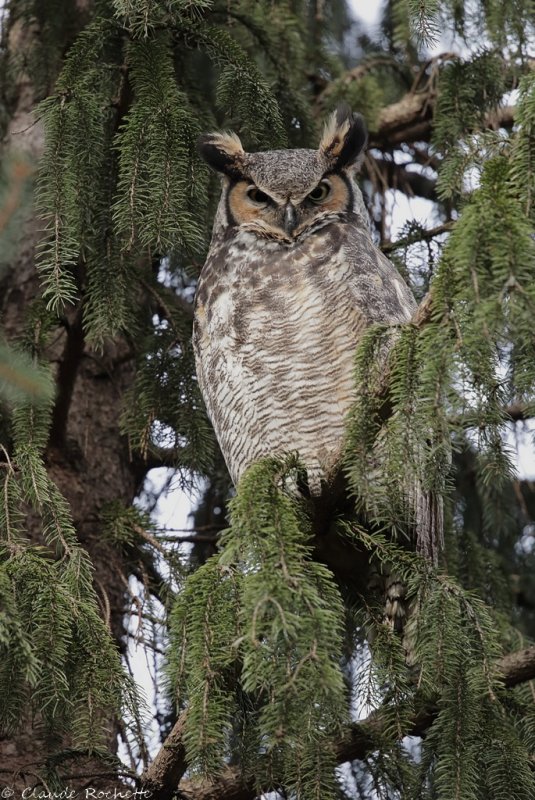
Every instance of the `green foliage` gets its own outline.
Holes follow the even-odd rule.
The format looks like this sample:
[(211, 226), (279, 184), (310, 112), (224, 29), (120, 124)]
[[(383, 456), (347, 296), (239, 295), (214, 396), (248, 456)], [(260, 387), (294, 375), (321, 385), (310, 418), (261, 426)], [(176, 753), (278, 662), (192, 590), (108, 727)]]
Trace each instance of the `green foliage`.
[[(3, 732), (12, 732), (24, 720), (29, 708), (38, 713), (49, 730), (66, 730), (80, 747), (94, 750), (107, 741), (104, 723), (111, 710), (119, 713), (122, 702), (125, 679), (116, 647), (100, 614), (92, 580), (92, 568), (87, 553), (78, 542), (67, 504), (48, 475), (42, 459), (48, 435), (49, 409), (26, 404), (17, 407), (13, 414), (13, 460), (4, 452), (5, 460), (2, 464), (2, 511), (0, 515), (0, 582), (4, 609), (1, 620), (0, 720)], [(42, 545), (31, 544), (24, 536), (24, 513), (28, 505), (41, 520)]]
[[(523, 209), (520, 198), (510, 185), (510, 162), (504, 155), (487, 160), (482, 174), (480, 186), (472, 195), (444, 253), (444, 269), (448, 274), (451, 309), (456, 318), (460, 338), (458, 350), (463, 363), (463, 380), (469, 383), (476, 394), (477, 403), (490, 422), (499, 422), (498, 406), (519, 398), (529, 400), (533, 393), (534, 384), (533, 353), (530, 335), (526, 337), (533, 301), (531, 274), (535, 248), (532, 236), (532, 226)], [(497, 372), (499, 363), (508, 368), (503, 378)], [(490, 446), (492, 434), (482, 431)]]
[[(360, 346), (356, 366), (358, 398), (350, 418), (346, 462), (352, 487), (362, 509), (373, 523), (405, 535), (414, 523), (410, 486), (415, 484), (438, 496), (446, 493), (452, 432), (456, 434), (455, 447), (465, 451), (475, 447), (475, 468), (483, 505), (483, 530), (500, 531), (502, 489), (509, 487), (515, 474), (505, 437), (508, 405), (532, 402), (535, 388), (535, 355), (530, 320), (534, 302), (531, 275), (535, 254), (529, 210), (530, 182), (529, 164), (524, 160), (525, 177), (516, 163), (527, 151), (524, 139), (529, 137), (529, 115), (508, 146), (480, 155), (480, 186), (470, 195), (444, 249), (432, 286), (433, 302), (430, 319), (423, 327), (407, 326), (401, 330), (369, 329)], [(522, 84), (523, 107), (529, 106), (530, 80)], [(388, 380), (382, 377), (388, 363)]]
[[(38, 264), (47, 308), (38, 322), (63, 313), (66, 305), (82, 303), (86, 343), (104, 348), (111, 337), (127, 335), (137, 366), (131, 393), (126, 397), (122, 424), (134, 455), (150, 461), (176, 460), (185, 481), (209, 471), (215, 447), (195, 378), (191, 342), (190, 278), (184, 278), (188, 260), (202, 252), (208, 235), (201, 211), (206, 202), (207, 174), (195, 151), (195, 139), (207, 126), (235, 125), (248, 143), (284, 144), (289, 136), (302, 142), (311, 126), (310, 113), (300, 94), (303, 80), (293, 76), (292, 62), (305, 64), (305, 48), (300, 46), (300, 23), (288, 7), (278, 21), (279, 36), (265, 29), (270, 9), (247, 3), (237, 7), (233, 31), (216, 12), (207, 25), (212, 2), (101, 2), (87, 15), (87, 23), (68, 48), (61, 72), (38, 112), (45, 126), (46, 147), (40, 171), (38, 205), (45, 227)], [(2, 694), (9, 706), (1, 712), (7, 725), (16, 726), (31, 685), (35, 706), (49, 726), (76, 726), (76, 743), (94, 749), (102, 739), (97, 729), (116, 712), (125, 685), (116, 655), (97, 612), (90, 564), (76, 537), (67, 505), (52, 481), (44, 463), (49, 434), (51, 392), (48, 378), (41, 378), (25, 356), (4, 352), (11, 401), (18, 401), (9, 420), (10, 450), (5, 449), (5, 505), (1, 514), (5, 546), (2, 578), (7, 608), (21, 610), (2, 621)], [(157, 538), (145, 519), (109, 509), (101, 514), (105, 532), (128, 553), (139, 546), (159, 548)], [(72, 22), (70, 14), (61, 28), (58, 2), (50, 5), (48, 18), (29, 2), (23, 5), (28, 21), (37, 12), (46, 36), (62, 38)], [(26, 542), (21, 534), (26, 505), (40, 520), (41, 549)], [(52, 75), (58, 52), (48, 51), (47, 76)], [(181, 564), (170, 556), (169, 563), (178, 580)], [(207, 77), (206, 92), (199, 92), (199, 73)], [(161, 259), (166, 259), (158, 281), (153, 277)], [(42, 405), (30, 404), (27, 397), (44, 396)], [(281, 112), (273, 88), (281, 96)], [(261, 71), (269, 63), (268, 79)], [(15, 667), (24, 660), (25, 671)]]
[(227, 32), (221, 29), (205, 25), (191, 25), (186, 32), (187, 37), (198, 47), (202, 48), (209, 58), (219, 69), (215, 95), (215, 102), (218, 107), (225, 110), (226, 121), (234, 126), (238, 123), (248, 140), (255, 144), (261, 141), (263, 146), (285, 145), (287, 140), (277, 102), (260, 72)]
[(139, 361), (134, 382), (126, 397), (122, 421), (123, 432), (128, 436), (130, 447), (145, 459), (158, 458), (158, 452), (167, 451), (166, 460), (178, 468), (185, 483), (191, 483), (192, 473), (206, 474), (214, 458), (215, 445), (213, 432), (206, 418), (204, 406), (197, 383), (192, 378), (195, 369), (191, 340), (191, 319), (186, 319), (179, 305), (170, 305), (174, 299), (172, 294), (156, 284), (152, 290), (156, 299), (161, 299), (167, 317), (145, 331), (145, 347)]
[(41, 370), (35, 365), (24, 351), (11, 347), (4, 343), (0, 342), (0, 397), (5, 401), (12, 403), (22, 402), (27, 399), (48, 402), (52, 399), (53, 389), (48, 372)]
[(446, 37), (450, 34), (458, 34), (470, 48), (483, 38), (494, 47), (505, 49), (510, 48), (520, 56), (525, 58), (529, 52), (530, 34), (533, 35), (533, 10), (529, 0), (480, 0), (469, 4), (461, 0), (448, 0), (440, 4), (433, 0), (393, 0), (387, 7), (390, 13), (393, 31), (393, 41), (397, 46), (410, 48), (411, 39), (419, 46), (430, 47), (437, 42), (439, 32)]
[(535, 136), (535, 80), (533, 75), (527, 75), (521, 79), (519, 87), (519, 99), (516, 116), (518, 127), (513, 143), (510, 164), (510, 170), (511, 190), (522, 204), (524, 216), (533, 222), (535, 213), (534, 209), (535, 205), (533, 198), (535, 181), (534, 166)]
[[(436, 800), (494, 797), (532, 798), (535, 790), (535, 781), (531, 772), (529, 743), (518, 728), (516, 715), (521, 708), (511, 709), (494, 664), (502, 649), (495, 616), (476, 594), (464, 591), (454, 580), (430, 568), (428, 562), (379, 534), (370, 534), (354, 525), (345, 525), (347, 535), (370, 551), (381, 569), (397, 575), (406, 585), (411, 616), (402, 640), (366, 605), (367, 624), (377, 631), (373, 641), (374, 658), (369, 667), (383, 699), (382, 716), (384, 723), (377, 745), (383, 758), (399, 765), (398, 770), (381, 763), (380, 773), (388, 781), (390, 771), (396, 775), (394, 787), (402, 797), (425, 797), (426, 786), (432, 785)], [(419, 763), (395, 744), (409, 728), (415, 712), (423, 703), (438, 702), (436, 715), (426, 734)], [(360, 676), (361, 688), (367, 678), (365, 672)], [(493, 761), (492, 771), (488, 771), (490, 757)], [(528, 706), (521, 704), (525, 715)]]
[(412, 30), (418, 43), (429, 46), (431, 46), (437, 43), (439, 31), (438, 20), (439, 3), (435, 0), (409, 0), (408, 5)]
[[(173, 600), (176, 589), (182, 586), (187, 570), (184, 557), (176, 547), (164, 547), (160, 539), (161, 531), (152, 522), (149, 514), (134, 506), (125, 506), (118, 502), (112, 502), (103, 508), (101, 513), (102, 537), (115, 548), (121, 550), (124, 556), (129, 560), (130, 564), (137, 563), (140, 571), (148, 581), (145, 568), (146, 564), (151, 564), (154, 555), (159, 562), (164, 562), (164, 568), (168, 575), (168, 582), (160, 581), (158, 587), (160, 603)], [(150, 627), (154, 625), (159, 613), (157, 610), (152, 615), (152, 598), (148, 590), (144, 601), (147, 608), (145, 615)], [(143, 616), (140, 614), (140, 625), (144, 623)], [(159, 569), (163, 564), (159, 563)]]
[(108, 63), (110, 43), (114, 31), (107, 19), (98, 18), (82, 32), (69, 54), (55, 93), (41, 103), (41, 113), (44, 119), (47, 146), (41, 169), (38, 205), (43, 214), (48, 234), (43, 241), (39, 266), (44, 282), (43, 294), (52, 309), (60, 311), (65, 304), (74, 302), (77, 294), (76, 271), (80, 259), (94, 248), (94, 237), (102, 237), (102, 174), (107, 175), (110, 168), (108, 154), (112, 110), (108, 96), (117, 90), (119, 76), (118, 67)]
[(358, 348), (355, 378), (358, 389), (357, 400), (349, 416), (345, 461), (348, 478), (359, 508), (372, 523), (388, 529), (396, 537), (408, 538), (417, 523), (420, 491), (439, 498), (445, 494), (450, 466), (450, 435), (444, 407), (449, 395), (450, 350), (440, 324), (431, 339), (428, 328), (421, 330), (408, 324), (396, 332), (378, 326), (369, 329)]
[[(256, 745), (247, 765), (259, 786), (269, 784), (291, 786), (297, 797), (336, 797), (331, 742), (346, 714), (342, 676), (339, 665), (343, 609), (338, 590), (327, 568), (311, 559), (308, 523), (288, 488), (296, 476), (297, 461), (268, 459), (248, 469), (231, 504), (231, 528), (225, 532), (220, 553), (195, 572), (189, 579), (173, 613), (172, 682), (184, 685), (188, 700), (187, 739), (189, 758), (204, 772), (212, 773), (222, 767), (236, 716), (244, 728), (239, 735)], [(232, 682), (239, 675), (240, 696)]]
[(481, 125), (485, 114), (499, 104), (505, 90), (504, 82), (505, 72), (502, 56), (490, 51), (483, 51), (467, 60), (454, 59), (442, 70), (440, 77), (436, 119), (433, 136), (437, 147), (448, 149), (457, 144), (462, 135)]
[[(508, 409), (518, 403), (531, 409), (535, 390), (535, 357), (530, 319), (534, 305), (532, 275), (535, 258), (532, 215), (531, 120), (532, 75), (524, 77), (520, 85), (519, 124), (512, 134), (480, 132), (484, 116), (505, 91), (499, 58), (484, 54), (464, 64), (450, 64), (442, 73), (435, 134), (435, 146), (446, 153), (440, 180), (442, 197), (452, 200), (465, 193), (460, 215), (444, 247), (431, 284), (431, 310), (423, 326), (409, 325), (401, 329), (373, 328), (366, 333), (358, 350), (356, 364), (357, 401), (348, 421), (346, 468), (361, 513), (377, 532), (371, 535), (353, 527), (351, 532), (382, 561), (382, 572), (399, 576), (406, 586), (410, 617), (402, 644), (381, 619), (381, 606), (365, 595), (367, 624), (380, 628), (372, 637), (373, 661), (361, 675), (357, 694), (370, 697), (369, 684), (379, 686), (391, 740), (400, 740), (422, 697), (439, 698), (437, 718), (426, 734), (420, 764), (412, 763), (407, 753), (381, 739), (381, 757), (367, 764), (371, 774), (395, 796), (444, 798), (533, 797), (535, 787), (529, 767), (529, 741), (518, 721), (526, 716), (527, 705), (513, 711), (493, 669), (502, 647), (515, 641), (510, 622), (511, 592), (505, 577), (510, 570), (523, 569), (518, 549), (505, 563), (497, 553), (511, 553), (526, 519), (512, 500), (516, 476), (508, 437)], [(410, 486), (416, 484), (446, 500), (447, 565), (471, 591), (467, 594), (453, 579), (434, 573), (407, 552), (414, 523)], [(407, 675), (404, 654), (418, 675)], [(452, 444), (456, 473), (449, 467)], [(398, 545), (383, 537), (395, 535)]]
[(112, 0), (112, 4), (115, 14), (121, 23), (130, 30), (135, 37), (146, 38), (158, 28), (178, 24), (183, 20), (197, 17), (213, 5), (213, 0), (168, 0), (164, 2), (160, 0), (123, 0)]
[(171, 678), (180, 703), (188, 698), (188, 720), (185, 738), (190, 763), (204, 774), (213, 774), (221, 768), (228, 749), (233, 720), (237, 710), (231, 679), (235, 668), (236, 654), (235, 645), (239, 632), (238, 622), (240, 577), (235, 571), (219, 564), (215, 556), (191, 576), (172, 613), (170, 632), (175, 641), (176, 652), (171, 651)]
[[(420, 295), (431, 285), (433, 308), (425, 325), (369, 329), (356, 355), (357, 402), (349, 418), (345, 467), (363, 526), (339, 522), (364, 562), (363, 581), (342, 589), (355, 605), (347, 610), (333, 576), (312, 551), (312, 526), (298, 489), (299, 463), (269, 459), (247, 472), (231, 505), (231, 522), (220, 551), (184, 580), (184, 554), (167, 547), (149, 516), (116, 502), (99, 510), (99, 532), (145, 580), (145, 613), (154, 629), (166, 622), (150, 591), (165, 605), (178, 593), (171, 620), (170, 689), (180, 709), (187, 708), (186, 745), (193, 772), (212, 775), (232, 761), (261, 789), (282, 788), (291, 798), (338, 798), (335, 743), (353, 710), (350, 697), (382, 709), (380, 734), (370, 725), (370, 751), (361, 765), (365, 797), (432, 799), (533, 798), (533, 778), (528, 755), (535, 739), (528, 692), (504, 690), (492, 666), (499, 655), (522, 642), (509, 574), (523, 575), (534, 560), (517, 546), (522, 530), (535, 513), (517, 484), (508, 439), (511, 406), (533, 411), (535, 364), (533, 329), (533, 181), (534, 79), (525, 64), (533, 20), (529, 0), (478, 3), (395, 0), (386, 4), (383, 41), (354, 37), (341, 3), (185, 0), (98, 0), (81, 19), (70, 2), (17, 2), (23, 20), (37, 20), (43, 45), (7, 66), (10, 77), (29, 72), (46, 98), (39, 108), (47, 139), (40, 177), (39, 204), (45, 228), (39, 263), (45, 302), (32, 310), (37, 329), (49, 331), (70, 302), (81, 306), (86, 349), (118, 347), (117, 363), (132, 369), (132, 387), (123, 401), (122, 425), (136, 469), (172, 463), (185, 486), (201, 474), (223, 509), (228, 498), (219, 491), (221, 460), (198, 391), (191, 347), (191, 301), (217, 191), (195, 151), (196, 135), (207, 129), (235, 128), (249, 148), (313, 145), (314, 118), (344, 99), (365, 115), (374, 134), (385, 105), (428, 90), (434, 109), (433, 153), (411, 140), (395, 152), (430, 170), (439, 164), (438, 211), (457, 221), (437, 260), (402, 266)], [(96, 753), (122, 703), (139, 706), (98, 610), (91, 565), (78, 540), (67, 505), (46, 469), (51, 407), (50, 376), (34, 362), (43, 342), (26, 341), (32, 358), (0, 350), (0, 371), (11, 370), (5, 395), (13, 407), (2, 416), (0, 455), (0, 723), (11, 733), (30, 707), (54, 734), (66, 730), (74, 745)], [(412, 552), (418, 502), (424, 494), (446, 505), (447, 577)], [(405, 584), (409, 620), (401, 636), (384, 617), (384, 596), (366, 582), (374, 570), (383, 583), (393, 577)], [(486, 30), (486, 50), (440, 60), (425, 53), (438, 32), (454, 31), (468, 43), (475, 30)], [(423, 701), (437, 706), (418, 759), (401, 743)], [(521, 74), (514, 129), (487, 130), (490, 118)], [(16, 249), (20, 207), (0, 230), (6, 261)], [(0, 197), (0, 217), (18, 183), (7, 178)], [(39, 545), (25, 539), (27, 513), (35, 522)], [(352, 656), (367, 663), (353, 670)]]
[(202, 240), (198, 224), (192, 212), (203, 193), (204, 183), (191, 180), (192, 155), (195, 141), (201, 130), (193, 124), (187, 98), (179, 91), (175, 81), (172, 52), (168, 35), (158, 34), (149, 41), (134, 41), (126, 51), (126, 60), (134, 96), (134, 100), (116, 142), (120, 151), (119, 164), (118, 197), (114, 207), (114, 216), (117, 232), (124, 237), (125, 248), (130, 251), (136, 244), (141, 248), (153, 245), (158, 253), (166, 253), (177, 247), (194, 251), (201, 246)]
[[(311, 559), (308, 523), (292, 493), (299, 462), (267, 459), (248, 470), (231, 505), (232, 527), (224, 534), (221, 551), (189, 577), (172, 613), (170, 678), (180, 704), (188, 707), (186, 737), (189, 762), (206, 775), (216, 775), (236, 743), (247, 775), (254, 776), (259, 787), (289, 786), (297, 798), (337, 796), (331, 745), (347, 713), (340, 672), (342, 608), (332, 577), (324, 567)], [(430, 784), (437, 800), (506, 795), (522, 800), (532, 797), (535, 785), (530, 769), (530, 750), (516, 722), (527, 711), (524, 701), (512, 709), (495, 667), (503, 647), (495, 616), (476, 594), (464, 591), (454, 579), (434, 570), (427, 561), (381, 533), (370, 533), (352, 523), (341, 523), (345, 536), (368, 553), (383, 574), (394, 574), (405, 584), (410, 620), (401, 638), (382, 617), (380, 596), (375, 603), (368, 586), (361, 589), (359, 616), (372, 642), (373, 658), (360, 668), (355, 690), (360, 699), (381, 707), (381, 727), (368, 729), (374, 743), (367, 765), (377, 786), (389, 787), (395, 797), (425, 797)], [(419, 760), (398, 745), (420, 707), (438, 704)]]
[[(176, 252), (192, 254), (202, 251), (207, 238), (202, 216), (206, 201), (206, 171), (200, 169), (194, 141), (207, 123), (197, 97), (191, 95), (191, 86), (178, 83), (177, 60), (199, 48), (215, 70), (213, 101), (224, 113), (224, 123), (236, 125), (250, 142), (283, 143), (286, 137), (275, 96), (252, 59), (225, 29), (198, 22), (198, 14), (211, 4), (173, 3), (165, 5), (151, 2), (144, 5), (116, 4), (114, 10), (125, 25), (130, 25), (134, 40), (123, 41), (123, 30), (104, 2), (97, 17), (82, 31), (69, 53), (53, 94), (40, 105), (46, 131), (47, 146), (40, 177), (39, 205), (45, 219), (48, 234), (43, 243), (39, 266), (44, 282), (44, 295), (52, 309), (60, 311), (65, 304), (75, 302), (81, 291), (84, 295), (86, 328), (96, 345), (123, 330), (132, 329), (139, 300), (134, 291), (141, 271), (132, 253), (142, 251), (162, 256)], [(296, 95), (288, 82), (282, 87), (283, 72), (279, 64), (278, 79), (288, 105)], [(270, 38), (264, 35), (262, 43), (270, 48)], [(172, 24), (163, 31), (163, 20)]]

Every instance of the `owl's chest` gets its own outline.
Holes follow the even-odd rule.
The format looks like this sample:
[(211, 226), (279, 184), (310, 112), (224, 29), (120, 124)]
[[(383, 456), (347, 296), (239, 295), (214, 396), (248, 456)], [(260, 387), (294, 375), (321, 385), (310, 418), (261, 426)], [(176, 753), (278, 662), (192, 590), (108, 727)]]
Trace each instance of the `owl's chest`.
[(369, 317), (360, 311), (354, 288), (354, 265), (345, 255), (343, 247), (324, 250), (318, 240), (317, 246), (289, 251), (228, 252), (223, 262), (216, 251), (203, 270), (197, 293), (194, 329), (194, 343), (198, 376), (206, 405), (235, 483), (248, 463), (268, 453), (298, 451), (306, 464), (310, 478), (328, 474), (339, 457), (343, 434), (344, 419), (354, 397), (353, 363), (356, 346)]
[(342, 247), (327, 255), (319, 242), (303, 249), (287, 250), (266, 247), (256, 253), (228, 252), (224, 270), (216, 276), (217, 263), (208, 261), (199, 285), (196, 309), (196, 340), (204, 351), (228, 351), (245, 356), (249, 353), (292, 353), (306, 358), (313, 340), (322, 340), (326, 346), (338, 338), (349, 348), (354, 347), (356, 333), (362, 328), (363, 319), (348, 288), (352, 274)]

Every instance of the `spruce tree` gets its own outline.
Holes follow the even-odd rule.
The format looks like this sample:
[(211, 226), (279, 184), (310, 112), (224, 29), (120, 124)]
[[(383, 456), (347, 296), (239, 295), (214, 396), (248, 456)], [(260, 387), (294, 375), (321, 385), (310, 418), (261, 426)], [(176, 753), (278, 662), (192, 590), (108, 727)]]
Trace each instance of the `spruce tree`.
[[(474, 3), (388, 0), (376, 39), (352, 23), (345, 3), (232, 0), (9, 0), (2, 24), (0, 202), (0, 785), (50, 792), (66, 788), (141, 788), (157, 799), (248, 800), (270, 790), (285, 798), (533, 799), (535, 724), (531, 679), (535, 677), (533, 559), (535, 503), (532, 484), (518, 476), (513, 444), (535, 412), (534, 268), (535, 20), (531, 0)], [(349, 494), (326, 514), (296, 492), (301, 468), (295, 453), (253, 464), (234, 494), (196, 384), (190, 340), (194, 286), (206, 251), (219, 186), (198, 159), (195, 143), (201, 131), (234, 128), (249, 148), (314, 146), (325, 116), (342, 100), (366, 117), (371, 139), (361, 178), (378, 242), (407, 278), (421, 305), (412, 323), (397, 330), (370, 328), (354, 359), (358, 398), (348, 420), (343, 470)], [(164, 466), (184, 490), (202, 489), (190, 534), (176, 535), (135, 504), (151, 469)], [(406, 488), (414, 478), (445, 505), (445, 546), (437, 563), (412, 545), (413, 516)], [(393, 191), (430, 200), (434, 217), (428, 227), (409, 220), (397, 241), (389, 237)], [(127, 643), (135, 634), (156, 668), (157, 708), (147, 708), (128, 664)], [(399, 583), (408, 615), (403, 632), (394, 630), (384, 616), (384, 585)], [(386, 336), (395, 343), (387, 365), (381, 355)], [(435, 49), (440, 35), (452, 39), (447, 52)]]

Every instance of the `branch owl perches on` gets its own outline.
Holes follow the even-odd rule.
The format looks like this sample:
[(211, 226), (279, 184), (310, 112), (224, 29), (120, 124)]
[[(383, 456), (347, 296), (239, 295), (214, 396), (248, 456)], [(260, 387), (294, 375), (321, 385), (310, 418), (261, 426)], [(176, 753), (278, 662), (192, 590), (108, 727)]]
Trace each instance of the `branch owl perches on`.
[[(222, 194), (216, 216), (209, 253), (199, 280), (195, 306), (194, 343), (198, 378), (206, 405), (234, 484), (250, 464), (267, 455), (297, 452), (306, 469), (310, 494), (320, 496), (339, 471), (344, 446), (346, 417), (359, 391), (354, 379), (354, 355), (364, 332), (373, 324), (398, 325), (410, 322), (416, 309), (414, 297), (398, 271), (373, 243), (366, 208), (355, 176), (368, 138), (363, 118), (343, 105), (330, 117), (317, 150), (302, 149), (246, 153), (236, 134), (214, 133), (200, 137), (200, 155), (223, 176)], [(438, 536), (436, 509), (429, 515), (416, 489), (417, 540)], [(431, 531), (426, 517), (433, 520)]]

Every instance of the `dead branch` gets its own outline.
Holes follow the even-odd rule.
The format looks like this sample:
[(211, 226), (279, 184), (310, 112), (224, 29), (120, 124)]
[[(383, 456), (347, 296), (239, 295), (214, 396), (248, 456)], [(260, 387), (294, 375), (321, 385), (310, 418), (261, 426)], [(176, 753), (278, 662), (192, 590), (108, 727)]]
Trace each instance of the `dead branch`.
[(531, 646), (520, 651), (508, 654), (499, 661), (498, 668), (502, 675), (505, 686), (509, 688), (531, 680), (535, 678), (535, 646)]

